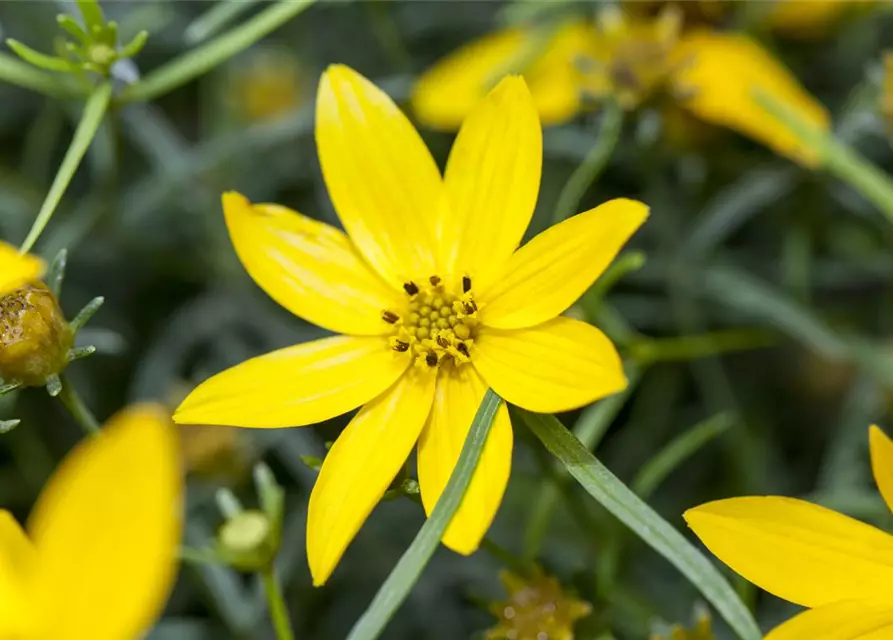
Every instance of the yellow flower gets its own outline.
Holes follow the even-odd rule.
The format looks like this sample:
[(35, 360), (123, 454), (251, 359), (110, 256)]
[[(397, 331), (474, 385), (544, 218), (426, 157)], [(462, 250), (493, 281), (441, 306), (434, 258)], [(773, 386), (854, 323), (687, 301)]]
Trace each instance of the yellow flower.
[(653, 633), (649, 640), (715, 640), (715, 636), (712, 629), (712, 621), (709, 613), (706, 609), (696, 610), (694, 626), (690, 629), (687, 629), (681, 625), (673, 625), (671, 629), (665, 633)]
[[(779, 497), (748, 497), (716, 501), (686, 511), (685, 519), (696, 534), (717, 557), (747, 579), (774, 595), (811, 609), (778, 627), (766, 636), (766, 640), (879, 640), (893, 637), (893, 595), (890, 590), (893, 579), (893, 536), (859, 521), (801, 500)], [(875, 480), (886, 503), (893, 509), (893, 443), (874, 425), (870, 430), (871, 457)]]
[(180, 541), (182, 484), (174, 428), (166, 414), (153, 405), (134, 405), (112, 418), (99, 436), (80, 442), (61, 464), (43, 490), (29, 519), (27, 536), (9, 512), (0, 511), (0, 637), (22, 639), (85, 640), (135, 640), (143, 636), (160, 614), (175, 579), (177, 547)]
[[(545, 124), (561, 124), (581, 112), (588, 105), (578, 97), (584, 93), (602, 95), (609, 90), (630, 108), (665, 84), (683, 107), (705, 121), (733, 129), (800, 163), (810, 164), (816, 161), (816, 152), (806, 147), (799, 137), (763, 110), (752, 94), (757, 89), (782, 104), (812, 126), (824, 131), (830, 127), (827, 110), (803, 89), (795, 77), (761, 45), (743, 35), (700, 30), (682, 36), (675, 45), (674, 13), (663, 12), (654, 22), (635, 16), (609, 19), (615, 28), (599, 31), (583, 22), (571, 23), (557, 33), (568, 34), (563, 41), (557, 38), (538, 56), (521, 65), (524, 78), (533, 78), (530, 87)], [(530, 28), (499, 32), (470, 44), (449, 55), (424, 74), (414, 89), (412, 104), (422, 124), (438, 128), (455, 128), (478, 98), (483, 97), (499, 70), (517, 66), (521, 51), (537, 49), (535, 30)], [(633, 92), (618, 86), (617, 80), (626, 76), (636, 80)], [(542, 105), (553, 105), (552, 99), (562, 105), (561, 109), (544, 109)], [(542, 75), (548, 76), (549, 82), (542, 82)]]
[[(183, 403), (174, 417), (178, 422), (273, 428), (314, 424), (364, 405), (328, 452), (309, 502), (307, 553), (315, 584), (322, 584), (418, 442), (418, 467), (423, 505), (430, 514), (454, 467), (473, 417), (488, 385), (507, 401), (533, 411), (554, 412), (579, 407), (625, 388), (626, 382), (615, 347), (599, 330), (582, 322), (560, 316), (604, 270), (648, 214), (644, 204), (620, 198), (573, 217), (517, 248), (532, 216), (539, 188), (542, 154), (541, 127), (528, 89), (519, 77), (505, 78), (467, 118), (453, 147), (444, 178), (416, 130), (386, 94), (351, 69), (336, 64), (322, 76), (317, 100), (316, 137), (323, 174), (332, 200), (348, 234), (277, 205), (253, 204), (235, 192), (223, 195), (224, 211), (235, 249), (247, 271), (269, 295), (298, 316), (341, 335), (295, 346), (252, 359), (201, 384)], [(498, 412), (479, 465), (459, 511), (444, 536), (444, 543), (461, 554), (474, 552), (496, 512), (509, 476), (513, 438), (505, 406)]]
[(29, 255), (20, 255), (16, 248), (0, 240), (0, 297), (24, 285), (39, 280), (45, 272), (45, 264), (39, 258)]
[(526, 577), (506, 571), (501, 571), (500, 578), (508, 593), (508, 601), (491, 605), (490, 610), (498, 620), (497, 625), (488, 631), (485, 636), (486, 640), (541, 640), (545, 638), (552, 640), (574, 640), (573, 628), (575, 621), (589, 615), (593, 609), (589, 604), (574, 597), (565, 591), (557, 579), (537, 570), (534, 575)]
[(246, 61), (235, 68), (227, 82), (227, 88), (230, 101), (244, 119), (250, 121), (272, 120), (298, 107), (304, 102), (305, 98), (302, 86), (303, 81), (302, 70), (296, 58), (284, 51), (273, 49), (268, 49), (254, 54)]

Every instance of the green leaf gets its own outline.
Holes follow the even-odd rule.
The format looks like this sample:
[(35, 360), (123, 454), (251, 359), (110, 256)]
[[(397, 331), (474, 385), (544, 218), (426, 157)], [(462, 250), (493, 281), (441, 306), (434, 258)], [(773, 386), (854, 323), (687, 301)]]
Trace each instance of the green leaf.
[(35, 66), (49, 71), (68, 72), (72, 70), (73, 66), (67, 61), (58, 57), (45, 54), (37, 51), (20, 42), (13, 39), (7, 39), (7, 45), (21, 58), (27, 62)]
[(80, 95), (75, 91), (71, 90), (68, 84), (61, 82), (62, 78), (50, 75), (14, 57), (0, 53), (0, 82), (5, 82), (35, 91), (54, 98), (68, 98)]
[(66, 31), (84, 45), (90, 44), (91, 40), (87, 33), (75, 19), (68, 15), (64, 14), (59, 14), (56, 19), (59, 27)]
[(104, 303), (104, 297), (100, 296), (94, 298), (87, 304), (81, 310), (69, 324), (72, 331), (76, 333), (83, 328), (101, 307)]
[(124, 90), (119, 97), (122, 102), (145, 101), (154, 99), (182, 85), (207, 72), (226, 60), (247, 48), (311, 6), (315, 0), (281, 0), (239, 26), (198, 48), (190, 51), (173, 61), (150, 73), (142, 80)]
[(102, 28), (105, 22), (102, 10), (97, 0), (75, 0), (89, 32), (94, 32), (97, 27)]
[(21, 419), (14, 419), (10, 420), (0, 420), (0, 434), (5, 434), (9, 432), (16, 427), (21, 423)]
[(133, 58), (140, 52), (148, 40), (149, 32), (144, 30), (137, 33), (131, 41), (120, 49), (118, 54), (120, 58)]
[(104, 83), (95, 89), (85, 105), (83, 113), (73, 138), (33, 225), (21, 248), (22, 253), (28, 252), (32, 248), (52, 216), (100, 126), (109, 105), (112, 94), (112, 83)]
[(674, 439), (644, 465), (637, 474), (631, 483), (630, 487), (637, 495), (646, 500), (672, 472), (704, 446), (730, 428), (734, 423), (734, 416), (729, 413), (720, 413), (694, 426)]
[(512, 412), (521, 418), (552, 454), (560, 461), (587, 492), (649, 545), (674, 565), (703, 595), (717, 610), (742, 640), (761, 640), (762, 635), (754, 619), (727, 581), (710, 561), (702, 554), (678, 531), (664, 520), (595, 458), (554, 416), (535, 414), (518, 409)]
[(0, 397), (15, 390), (21, 387), (21, 383), (11, 383), (9, 384), (0, 384)]
[(391, 618), (408, 595), (439, 544), (442, 536), (461, 502), (480, 457), (501, 399), (492, 390), (488, 390), (477, 411), (457, 462), (445, 489), (430, 516), (424, 523), (416, 537), (379, 590), (370, 606), (353, 627), (347, 640), (371, 640), (378, 638)]
[(257, 0), (221, 0), (192, 22), (186, 29), (184, 33), (184, 40), (191, 45), (196, 45), (217, 33), (254, 5)]
[(96, 347), (91, 345), (87, 346), (71, 348), (67, 354), (67, 361), (70, 362), (88, 357), (92, 355), (96, 352)]
[(46, 281), (50, 289), (57, 298), (60, 296), (66, 270), (68, 253), (66, 249), (62, 249), (56, 255), (47, 273)]

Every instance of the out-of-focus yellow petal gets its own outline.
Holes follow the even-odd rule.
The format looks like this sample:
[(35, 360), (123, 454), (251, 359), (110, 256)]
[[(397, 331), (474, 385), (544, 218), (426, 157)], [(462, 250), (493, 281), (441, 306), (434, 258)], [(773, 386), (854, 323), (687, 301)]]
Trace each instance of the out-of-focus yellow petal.
[(674, 79), (681, 93), (686, 95), (681, 104), (702, 119), (737, 131), (796, 161), (809, 165), (818, 161), (818, 152), (763, 108), (754, 96), (754, 92), (762, 92), (794, 113), (807, 125), (818, 130), (828, 130), (830, 123), (828, 112), (821, 104), (805, 91), (794, 76), (755, 41), (742, 34), (695, 31), (684, 37), (675, 52), (678, 68)]
[(345, 234), (331, 226), (311, 219), (282, 206), (271, 204), (252, 205), (241, 193), (229, 192), (223, 195), (223, 207), (232, 242), (241, 261), (252, 278), (275, 300), (294, 314), (334, 332), (358, 335), (379, 335), (390, 332), (393, 327), (382, 320), (382, 311), (403, 303), (396, 291), (388, 286), (368, 267)]
[(535, 108), (523, 79), (517, 76), (510, 76), (503, 79), (467, 118), (455, 141), (448, 161), (445, 178), (449, 202), (449, 215), (442, 218), (438, 236), (444, 257), (442, 263), (447, 273), (458, 277), (470, 276), (473, 282), (485, 281), (507, 261), (520, 242), (535, 208), (540, 183), (542, 159), (542, 131)]
[(475, 341), (471, 352), (473, 364), (488, 385), (508, 402), (534, 412), (551, 413), (574, 409), (624, 389), (627, 384), (620, 358), (613, 344), (600, 330), (584, 322), (564, 317), (559, 317), (535, 327), (516, 330), (500, 330), (482, 327)]
[(745, 497), (711, 502), (689, 510), (684, 515), (689, 526), (715, 556), (745, 578), (778, 597), (808, 607), (819, 607), (843, 600), (870, 598), (886, 592), (893, 579), (893, 537), (873, 527), (825, 508), (800, 500), (781, 497)]
[(15, 247), (0, 240), (0, 297), (24, 285), (40, 279), (45, 271), (45, 263), (40, 259), (29, 254), (20, 255)]
[(411, 369), (389, 390), (363, 407), (338, 438), (326, 456), (310, 498), (307, 528), (307, 554), (314, 585), (320, 586), (328, 579), (347, 547), (395, 477), (411, 452), (426, 421), (433, 399), (436, 376), (430, 371)]
[[(460, 454), (472, 422), (487, 388), (475, 370), (469, 366), (454, 367), (449, 364), (440, 371), (432, 411), (419, 441), (418, 456), (418, 472), (422, 499), (427, 515), (431, 514), (452, 473)], [(476, 550), (487, 531), (499, 507), (510, 474), (513, 439), (507, 408), (503, 402), (498, 410), (480, 460), (461, 504), (443, 537), (444, 544), (461, 554), (470, 554)]]
[(184, 400), (174, 415), (174, 421), (183, 424), (207, 424), (262, 428), (273, 428), (308, 425), (332, 418), (355, 408), (376, 396), (389, 387), (407, 367), (410, 361), (407, 354), (400, 354), (389, 348), (385, 339), (378, 337), (358, 337), (336, 336), (289, 347), (256, 357), (212, 377), (201, 384)]
[(764, 640), (888, 640), (893, 637), (893, 597), (881, 600), (850, 600), (832, 604), (802, 613), (776, 628), (766, 636)]
[(386, 94), (357, 72), (343, 65), (331, 65), (321, 78), (316, 105), (316, 139), (322, 171), (333, 204), (352, 241), (370, 264), (393, 286), (397, 287), (414, 278), (425, 278), (435, 273), (434, 230), (439, 208), (443, 203), (442, 179), (438, 168), (421, 138), (407, 118)]
[(870, 436), (871, 460), (874, 477), (880, 492), (889, 508), (893, 511), (893, 442), (876, 426), (872, 425), (869, 430)]
[(114, 640), (141, 637), (160, 614), (176, 576), (177, 550), (181, 539), (183, 483), (175, 429), (162, 407), (147, 404), (130, 407), (112, 418), (99, 436), (80, 442), (62, 463), (41, 494), (28, 526), (37, 551), (37, 571), (35, 577), (48, 629), (44, 638)]
[(624, 244), (648, 216), (648, 207), (641, 203), (625, 199), (615, 199), (587, 212), (572, 217), (538, 235), (514, 254), (490, 287), (478, 293), (482, 324), (501, 329), (513, 329), (533, 326), (555, 317), (572, 305), (606, 269)]
[(34, 546), (10, 512), (0, 509), (0, 638), (22, 638), (34, 635), (40, 620), (40, 612), (36, 610), (33, 595), (33, 581), (36, 568), (36, 559)]
[[(526, 80), (542, 123), (547, 126), (569, 120), (581, 110), (581, 100), (575, 62), (578, 57), (588, 54), (592, 43), (592, 27), (581, 21), (573, 21), (560, 26), (544, 46), (536, 42), (538, 35), (532, 30), (510, 29), (490, 34), (459, 49), (437, 63), (420, 78), (413, 90), (412, 104), (419, 121), (430, 127), (446, 130), (457, 130), (498, 79), (509, 73), (520, 73)], [(543, 47), (541, 53), (532, 60), (526, 59), (530, 51), (539, 46)]]

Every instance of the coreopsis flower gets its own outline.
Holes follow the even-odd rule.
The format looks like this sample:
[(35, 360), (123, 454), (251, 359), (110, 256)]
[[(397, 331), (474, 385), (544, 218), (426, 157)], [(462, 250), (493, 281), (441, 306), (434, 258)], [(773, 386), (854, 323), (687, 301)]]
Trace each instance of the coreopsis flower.
[(21, 255), (16, 248), (0, 240), (0, 297), (22, 286), (39, 280), (45, 272), (45, 263), (38, 258), (27, 254)]
[[(780, 497), (746, 497), (711, 502), (687, 511), (684, 517), (697, 536), (721, 560), (747, 579), (774, 595), (810, 609), (778, 627), (766, 636), (766, 640), (866, 640), (893, 637), (893, 602), (889, 590), (893, 575), (893, 536), (865, 523), (802, 500)], [(876, 483), (888, 506), (893, 510), (893, 443), (874, 425), (870, 430), (871, 461)]]
[[(648, 214), (646, 205), (622, 198), (572, 217), (517, 248), (533, 213), (539, 187), (543, 136), (534, 103), (522, 78), (506, 77), (470, 114), (459, 133), (443, 177), (418, 133), (389, 97), (355, 71), (336, 64), (321, 79), (317, 101), (316, 137), (322, 170), (332, 200), (347, 233), (275, 204), (253, 204), (237, 193), (225, 193), (222, 204), (235, 250), (251, 276), (270, 296), (298, 316), (341, 335), (298, 345), (249, 360), (202, 383), (183, 403), (174, 417), (178, 422), (269, 428), (314, 424), (363, 406), (326, 455), (309, 503), (307, 546), (314, 583), (323, 584), (418, 442), (418, 471), (424, 508), (430, 514), (451, 474), (476, 411), (488, 386), (507, 401), (533, 411), (554, 412), (579, 407), (625, 388), (626, 382), (615, 347), (596, 327), (560, 315), (593, 283)], [(510, 472), (512, 436), (507, 409), (499, 408), (479, 465), (461, 506), (444, 536), (444, 544), (463, 554), (474, 552), (499, 506)]]
[(176, 576), (176, 559), (181, 530), (181, 500), (183, 491), (174, 428), (168, 416), (154, 405), (135, 405), (114, 416), (98, 436), (82, 441), (67, 456), (45, 486), (28, 521), (27, 535), (7, 510), (0, 513), (0, 637), (24, 640), (52, 639), (57, 640), (135, 640), (144, 636), (160, 614)]
[(532, 576), (522, 576), (506, 571), (501, 572), (500, 577), (509, 595), (505, 602), (495, 603), (489, 608), (499, 622), (485, 634), (486, 640), (541, 640), (545, 638), (552, 640), (574, 640), (573, 626), (576, 621), (589, 615), (592, 610), (591, 605), (573, 596), (564, 589), (557, 579), (538, 570)]
[(248, 59), (235, 67), (228, 77), (226, 87), (229, 100), (242, 119), (249, 121), (262, 121), (275, 119), (300, 106), (306, 99), (303, 88), (303, 71), (297, 59), (286, 52), (275, 49), (268, 49), (254, 54)]
[(524, 76), (535, 71), (537, 76), (550, 71), (550, 82), (530, 82), (536, 105), (549, 104), (549, 92), (559, 97), (564, 109), (543, 110), (545, 124), (561, 124), (588, 108), (589, 102), (580, 96), (603, 97), (608, 92), (630, 109), (662, 88), (683, 107), (702, 120), (735, 130), (781, 154), (808, 165), (816, 161), (818, 155), (802, 139), (762, 108), (755, 95), (761, 92), (779, 103), (817, 130), (829, 130), (830, 122), (826, 109), (804, 90), (795, 77), (761, 45), (744, 35), (700, 29), (677, 37), (674, 14), (664, 11), (655, 19), (624, 13), (620, 18), (608, 11), (608, 29), (598, 29), (579, 20), (557, 31), (570, 34), (562, 47), (554, 43), (546, 47), (537, 44), (538, 31), (530, 27), (493, 34), (459, 49), (436, 64), (419, 79), (412, 96), (412, 104), (420, 121), (428, 126), (447, 129), (460, 121), (476, 98), (485, 94), (500, 69), (513, 68)]
[(74, 337), (55, 296), (48, 288), (39, 283), (25, 285), (0, 297), (0, 377), (8, 383), (18, 383), (28, 386), (44, 386), (49, 377), (58, 374), (66, 368), (69, 362), (68, 354), (73, 344)]

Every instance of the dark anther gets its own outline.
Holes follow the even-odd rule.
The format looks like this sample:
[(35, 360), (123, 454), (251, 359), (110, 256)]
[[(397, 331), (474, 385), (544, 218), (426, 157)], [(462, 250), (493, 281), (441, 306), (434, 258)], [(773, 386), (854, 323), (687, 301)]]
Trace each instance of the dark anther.
[(436, 340), (438, 345), (443, 348), (445, 349), (449, 347), (449, 342), (444, 336), (440, 335), (439, 334)]
[(471, 290), (471, 280), (469, 276), (463, 276), (462, 281), (462, 287), (463, 293), (466, 293)]
[(465, 313), (469, 315), (475, 312), (476, 311), (476, 307), (473, 302), (463, 302), (463, 306)]
[(406, 293), (411, 296), (417, 294), (419, 290), (417, 285), (414, 282), (410, 281), (405, 283), (404, 283), (403, 287)]
[(475, 312), (476, 311), (478, 310), (478, 307), (474, 299), (471, 299), (470, 302), (471, 305)]
[(406, 352), (409, 348), (410, 344), (405, 342), (397, 340), (393, 348), (396, 352)]
[(469, 353), (466, 345), (464, 342), (460, 342), (456, 347), (460, 354), (461, 353), (464, 357), (469, 357)]
[(438, 358), (436, 354), (430, 351), (426, 356), (426, 364), (430, 367), (435, 367), (438, 362)]
[(429, 279), (430, 284), (435, 287), (439, 285), (441, 281), (440, 277), (436, 275), (432, 275)]
[(393, 324), (397, 322), (399, 318), (396, 314), (385, 309), (382, 313), (382, 319), (386, 322)]

